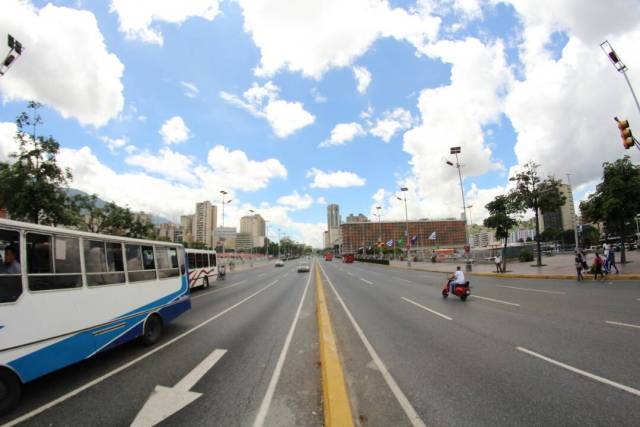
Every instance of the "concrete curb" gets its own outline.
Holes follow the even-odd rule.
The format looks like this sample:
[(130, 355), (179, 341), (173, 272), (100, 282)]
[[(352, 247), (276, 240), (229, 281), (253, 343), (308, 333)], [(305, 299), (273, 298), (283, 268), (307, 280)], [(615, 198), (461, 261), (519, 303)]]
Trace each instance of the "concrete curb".
[(330, 319), (322, 282), (318, 266), (316, 266), (316, 292), (317, 318), (320, 347), (320, 356), (322, 376), (324, 425), (329, 427), (336, 426), (353, 426), (353, 419), (350, 402), (346, 387), (342, 366), (339, 359), (336, 340)]
[[(514, 273), (500, 273), (478, 272), (465, 273), (466, 275), (473, 276), (487, 277), (506, 278), (540, 279), (545, 280), (551, 279), (562, 280), (576, 280), (576, 274), (536, 274)], [(607, 281), (635, 281), (640, 280), (640, 274), (613, 274), (605, 276)], [(448, 272), (416, 267), (402, 267), (391, 265), (388, 266), (392, 268), (428, 272), (432, 273), (451, 274)], [(585, 280), (593, 280), (593, 274), (584, 274)]]

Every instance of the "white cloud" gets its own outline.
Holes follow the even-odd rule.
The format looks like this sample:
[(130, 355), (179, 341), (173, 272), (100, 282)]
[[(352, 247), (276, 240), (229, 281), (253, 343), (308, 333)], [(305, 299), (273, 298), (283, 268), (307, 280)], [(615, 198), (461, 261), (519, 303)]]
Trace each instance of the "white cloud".
[[(102, 163), (93, 153), (89, 147), (78, 149), (62, 148), (59, 157), (59, 164), (63, 167), (69, 167), (73, 175), (72, 187), (97, 195), (106, 200), (112, 200), (123, 206), (129, 206), (135, 210), (149, 211), (176, 220), (179, 215), (192, 212), (195, 203), (204, 200), (210, 200), (216, 203), (216, 198), (221, 186), (233, 193), (239, 191), (255, 191), (266, 187), (272, 179), (287, 177), (287, 171), (279, 161), (273, 158), (259, 161), (249, 159), (244, 152), (238, 150), (232, 151), (222, 146), (216, 146), (209, 151), (208, 165), (197, 164), (187, 157), (164, 148), (157, 156), (146, 152), (127, 160), (127, 164), (144, 169), (154, 175), (132, 170), (118, 172)], [(232, 204), (228, 206), (233, 213), (236, 208)], [(240, 202), (234, 193), (234, 204)], [(238, 217), (247, 212), (238, 210)]]
[(316, 199), (316, 203), (319, 205), (326, 205), (328, 203), (325, 197), (321, 196), (320, 196)]
[(313, 98), (316, 103), (325, 103), (328, 99), (326, 96), (322, 95), (316, 87), (315, 87), (311, 89), (311, 94)]
[(486, 45), (474, 38), (457, 41), (441, 41), (427, 47), (422, 52), (451, 65), (450, 85), (422, 90), (417, 104), (421, 115), (421, 123), (405, 133), (403, 147), (410, 156), (411, 174), (403, 182), (414, 192), (412, 205), (425, 209), (419, 215), (433, 217), (459, 217), (461, 203), (458, 199), (459, 187), (456, 169), (446, 165), (443, 160), (448, 157), (450, 146), (462, 146), (463, 173), (466, 179), (504, 168), (500, 163), (492, 160), (492, 151), (485, 140), (483, 128), (488, 125), (498, 123), (504, 108), (504, 98), (511, 86), (513, 79), (505, 58), (503, 44), (499, 41)]
[(23, 43), (25, 49), (20, 58), (16, 60), (7, 74), (0, 79), (0, 93), (5, 101), (34, 100), (52, 107), (65, 118), (73, 117), (83, 124), (101, 126), (119, 114), (124, 105), (122, 77), (124, 67), (116, 55), (109, 53), (95, 16), (90, 12), (48, 4), (39, 10), (28, 1), (4, 0), (2, 6), (0, 24), (2, 40), (6, 39), (6, 32), (10, 33)]
[(286, 0), (239, 0), (244, 16), (244, 27), (260, 50), (261, 60), (255, 74), (268, 77), (285, 68), (318, 79), (331, 68), (349, 66), (379, 38), (389, 37), (419, 45), (436, 38), (441, 19), (431, 16), (428, 2), (420, 2), (414, 11), (390, 7), (387, 0), (333, 0), (297, 2)]
[(131, 166), (138, 167), (148, 172), (166, 177), (167, 178), (188, 183), (196, 183), (197, 179), (193, 172), (193, 161), (188, 157), (180, 153), (173, 151), (170, 148), (166, 147), (160, 149), (157, 155), (152, 154), (147, 151), (128, 156), (125, 160), (126, 164)]
[(5, 162), (10, 160), (9, 154), (16, 153), (19, 147), (15, 139), (17, 131), (17, 127), (15, 123), (9, 122), (0, 122), (0, 162)]
[(412, 127), (413, 119), (410, 112), (402, 108), (397, 108), (391, 111), (384, 111), (382, 118), (377, 119), (374, 127), (371, 128), (370, 133), (386, 142), (389, 142), (397, 132), (403, 131)]
[(199, 93), (199, 89), (198, 88), (194, 83), (183, 81), (181, 81), (180, 84), (185, 90), (184, 95), (190, 98), (196, 98)]
[(369, 85), (370, 85), (372, 78), (371, 74), (365, 67), (359, 66), (355, 66), (352, 68), (354, 75), (357, 82), (357, 91), (361, 94), (365, 94)]
[(166, 121), (162, 126), (159, 133), (162, 137), (164, 143), (170, 145), (170, 144), (179, 143), (185, 142), (190, 136), (190, 130), (186, 125), (183, 119), (179, 116), (174, 116)]
[(153, 22), (164, 22), (174, 24), (181, 24), (191, 17), (199, 17), (211, 21), (219, 14), (219, 0), (183, 0), (179, 1), (169, 0), (111, 0), (110, 11), (117, 13), (120, 31), (125, 33), (128, 39), (138, 39), (144, 42), (163, 45), (163, 37), (157, 26), (153, 27)]
[(282, 196), (277, 199), (277, 203), (291, 208), (296, 210), (300, 210), (307, 209), (312, 206), (313, 202), (313, 198), (309, 194), (301, 195), (295, 190), (291, 195)]
[(313, 168), (307, 172), (306, 177), (314, 179), (310, 186), (313, 188), (342, 188), (364, 186), (366, 182), (365, 179), (352, 172), (340, 171), (330, 171), (326, 172), (315, 168)]
[[(640, 81), (640, 57), (636, 54), (640, 39), (640, 10), (636, 0), (620, 0), (593, 3), (587, 9), (581, 1), (569, 0), (561, 2), (543, 1), (533, 7), (522, 2), (512, 2), (524, 23), (523, 38), (519, 47), (523, 64), (523, 80), (516, 82), (507, 100), (505, 110), (518, 136), (514, 150), (520, 165), (532, 160), (540, 164), (543, 171), (564, 179), (566, 173), (571, 173), (574, 187), (581, 186), (601, 177), (603, 162), (617, 159), (626, 153), (621, 144), (613, 116), (627, 116), (632, 120), (637, 117), (633, 101), (623, 80), (597, 45), (605, 39), (609, 39), (628, 66), (630, 81)], [(550, 51), (548, 44), (553, 32), (564, 31), (568, 41), (560, 53)]]
[(361, 125), (355, 122), (348, 123), (341, 123), (336, 125), (332, 130), (329, 139), (322, 142), (319, 146), (324, 147), (343, 145), (348, 142), (359, 136), (362, 136), (366, 134), (364, 130)]
[(242, 97), (224, 91), (219, 94), (221, 98), (232, 105), (244, 109), (253, 115), (267, 120), (278, 138), (285, 138), (293, 134), (299, 130), (314, 123), (315, 117), (304, 109), (304, 105), (299, 102), (286, 101), (279, 99), (279, 93), (280, 89), (270, 81), (261, 86), (255, 83), (243, 93)]
[(122, 148), (123, 147), (128, 144), (128, 139), (125, 137), (112, 138), (107, 136), (103, 136), (99, 138), (103, 142), (104, 142), (112, 153), (117, 153), (118, 149)]

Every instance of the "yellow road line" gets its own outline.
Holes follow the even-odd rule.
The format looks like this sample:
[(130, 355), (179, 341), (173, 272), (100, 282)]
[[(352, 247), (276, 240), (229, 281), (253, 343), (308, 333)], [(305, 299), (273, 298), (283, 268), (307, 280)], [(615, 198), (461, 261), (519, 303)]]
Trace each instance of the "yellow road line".
[(325, 426), (329, 427), (336, 426), (353, 426), (353, 418), (342, 367), (339, 359), (337, 345), (328, 310), (321, 275), (316, 267), (316, 288), (317, 316), (320, 347), (320, 358), (321, 362)]

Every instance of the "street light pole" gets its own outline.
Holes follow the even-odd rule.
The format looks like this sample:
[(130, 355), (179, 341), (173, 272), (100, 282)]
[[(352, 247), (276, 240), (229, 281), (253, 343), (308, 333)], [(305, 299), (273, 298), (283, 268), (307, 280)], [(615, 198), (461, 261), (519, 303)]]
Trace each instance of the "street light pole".
[(406, 193), (409, 189), (407, 187), (403, 187), (400, 189), (403, 193), (403, 199), (397, 198), (400, 200), (404, 200), (405, 212), (405, 242), (407, 250), (407, 266), (411, 268), (410, 253), (409, 239), (408, 218), (408, 213), (407, 204)]
[[(250, 254), (250, 267), (253, 267), (253, 233), (249, 233), (251, 234)], [(252, 214), (254, 214), (254, 210), (250, 209), (249, 212)]]
[(603, 51), (609, 58), (618, 72), (620, 72), (624, 77), (627, 84), (629, 88), (638, 110), (640, 113), (640, 103), (632, 86), (627, 74), (628, 67), (624, 64), (615, 51), (609, 42), (606, 40), (599, 45)]
[[(461, 147), (450, 147), (450, 154), (454, 154), (456, 159), (455, 165), (449, 161), (445, 161), (448, 165), (456, 167), (458, 172), (461, 192), (462, 200), (463, 212), (465, 224), (465, 237), (466, 241), (465, 246), (470, 244), (469, 240), (469, 236), (467, 224), (466, 204), (465, 199), (463, 182), (461, 172), (461, 167), (458, 156), (461, 152)], [(469, 259), (469, 255), (467, 252), (467, 260)]]
[[(228, 192), (224, 190), (220, 190), (220, 192), (222, 196), (222, 228), (224, 229), (225, 212), (224, 214), (225, 204), (229, 204), (232, 200), (225, 201), (225, 197), (228, 193)], [(225, 244), (226, 236), (222, 241), (222, 254), (223, 260), (225, 260), (226, 262), (225, 255)]]
[(379, 251), (382, 256), (382, 236), (381, 217), (381, 211), (382, 207), (380, 206), (376, 206), (377, 213), (373, 214), (378, 218), (379, 226), (379, 234), (378, 239)]
[[(574, 221), (574, 227), (575, 250), (577, 251), (579, 250), (578, 229), (577, 219), (575, 213), (575, 207), (571, 205), (571, 209)], [(567, 172), (566, 176), (567, 175), (568, 184), (571, 189), (573, 195), (573, 191), (571, 183), (571, 174)], [(573, 204), (573, 199), (572, 202)]]

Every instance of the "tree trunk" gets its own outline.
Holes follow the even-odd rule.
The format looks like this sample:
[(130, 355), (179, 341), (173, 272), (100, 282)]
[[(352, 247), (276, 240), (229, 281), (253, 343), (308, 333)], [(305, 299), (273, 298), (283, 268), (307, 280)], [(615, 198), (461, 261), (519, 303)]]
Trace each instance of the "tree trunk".
[(536, 238), (537, 258), (537, 266), (542, 266), (541, 255), (540, 233), (539, 228), (540, 230), (539, 223), (539, 217), (538, 208), (534, 209), (535, 215), (535, 225), (536, 233), (535, 240)]
[[(623, 233), (622, 232), (621, 239), (621, 256), (620, 263), (622, 264), (626, 263), (626, 252), (625, 243), (626, 235)], [(615, 253), (614, 251), (614, 255), (615, 257)]]

